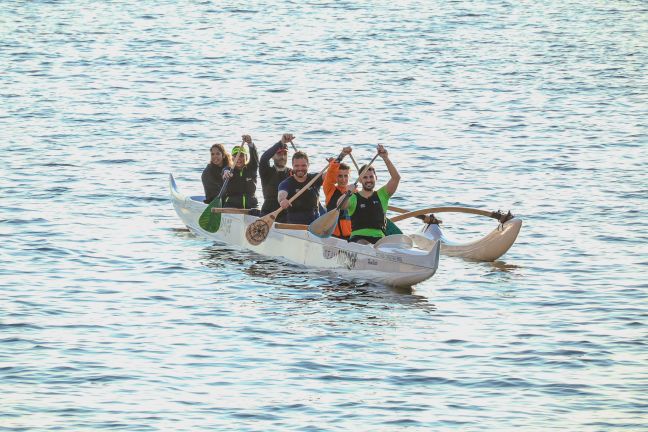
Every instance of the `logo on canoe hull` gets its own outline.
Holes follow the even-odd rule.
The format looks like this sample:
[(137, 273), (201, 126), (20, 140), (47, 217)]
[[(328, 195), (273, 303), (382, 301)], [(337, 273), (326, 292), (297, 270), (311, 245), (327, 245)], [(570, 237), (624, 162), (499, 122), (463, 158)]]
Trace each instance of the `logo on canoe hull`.
[(222, 218), (221, 223), (220, 230), (222, 234), (224, 234), (229, 235), (231, 232), (232, 220), (228, 218)]
[(324, 247), (323, 254), (325, 259), (336, 259), (337, 263), (342, 266), (346, 267), (347, 269), (351, 269), (355, 268), (357, 261), (357, 253), (332, 248), (328, 248)]

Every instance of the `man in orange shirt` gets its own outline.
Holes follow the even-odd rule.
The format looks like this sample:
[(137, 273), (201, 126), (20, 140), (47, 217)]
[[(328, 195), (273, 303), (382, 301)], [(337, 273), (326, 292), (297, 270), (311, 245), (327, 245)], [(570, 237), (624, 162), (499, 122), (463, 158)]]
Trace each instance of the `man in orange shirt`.
[[(323, 181), (323, 189), (325, 196), (326, 210), (330, 211), (335, 209), (339, 198), (346, 193), (348, 187), (350, 167), (342, 163), (340, 157), (336, 159), (330, 159), (329, 166)], [(341, 210), (337, 225), (332, 236), (348, 240), (351, 234), (351, 220), (346, 210)], [(351, 153), (351, 147), (345, 147), (342, 152), (341, 158)]]

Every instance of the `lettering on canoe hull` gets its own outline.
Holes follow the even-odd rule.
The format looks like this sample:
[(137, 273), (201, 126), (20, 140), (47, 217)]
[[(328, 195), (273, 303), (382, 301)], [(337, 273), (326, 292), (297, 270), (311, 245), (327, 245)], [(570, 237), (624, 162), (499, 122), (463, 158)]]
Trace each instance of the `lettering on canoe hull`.
[(226, 218), (222, 218), (221, 220), (220, 231), (224, 234), (228, 235), (231, 233), (232, 219)]
[(325, 247), (323, 253), (325, 259), (336, 259), (338, 264), (345, 267), (350, 270), (356, 267), (357, 259), (357, 253), (353, 252), (346, 251), (333, 248)]
[(377, 252), (376, 255), (377, 257), (385, 260), (389, 260), (395, 262), (402, 263), (403, 261), (401, 256), (395, 256), (391, 254), (381, 253), (383, 252)]

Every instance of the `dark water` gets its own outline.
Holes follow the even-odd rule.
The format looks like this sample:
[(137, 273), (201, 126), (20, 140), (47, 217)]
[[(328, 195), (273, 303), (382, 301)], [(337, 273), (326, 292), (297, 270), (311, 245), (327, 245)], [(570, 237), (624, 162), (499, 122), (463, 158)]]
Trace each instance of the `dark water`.
[[(646, 306), (648, 161), (647, 100), (648, 7), (641, 1), (552, 1), (546, 2), (469, 1), (393, 2), (113, 2), (69, 1), (0, 2), (0, 297), (0, 430), (39, 430), (648, 430)], [(409, 290), (350, 284), (204, 241), (186, 232), (168, 200), (167, 175), (173, 171), (183, 192), (202, 193), (199, 178), (213, 141), (236, 145), (242, 133), (251, 133), (261, 150), (274, 143), (283, 132), (292, 132), (317, 165), (349, 144), (359, 160), (370, 159), (375, 143), (384, 143), (404, 177), (393, 204), (411, 209), (444, 205), (511, 210), (525, 221), (518, 243), (498, 262), (477, 264), (443, 256), (437, 276)], [(469, 239), (493, 226), (473, 217), (443, 216), (448, 234)]]

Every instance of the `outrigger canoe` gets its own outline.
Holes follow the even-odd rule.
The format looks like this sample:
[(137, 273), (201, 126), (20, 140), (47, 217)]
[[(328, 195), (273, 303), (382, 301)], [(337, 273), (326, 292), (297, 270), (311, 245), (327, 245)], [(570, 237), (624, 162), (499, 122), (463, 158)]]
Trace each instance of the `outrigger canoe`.
[(385, 237), (374, 245), (366, 245), (348, 242), (334, 237), (322, 238), (313, 235), (301, 226), (297, 227), (286, 224), (273, 224), (264, 241), (257, 245), (250, 244), (246, 238), (246, 228), (259, 219), (255, 216), (238, 213), (222, 213), (219, 230), (212, 233), (203, 230), (199, 224), (199, 218), (207, 206), (203, 201), (204, 196), (186, 196), (179, 192), (174, 177), (170, 175), (169, 184), (172, 203), (179, 217), (188, 229), (200, 237), (299, 265), (316, 269), (321, 272), (333, 274), (349, 280), (365, 281), (395, 287), (408, 287), (429, 279), (434, 275), (438, 267), (440, 250), (440, 241), (428, 238), (423, 249), (415, 246), (411, 238), (405, 235), (393, 235)]

